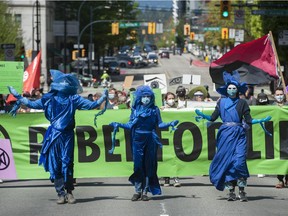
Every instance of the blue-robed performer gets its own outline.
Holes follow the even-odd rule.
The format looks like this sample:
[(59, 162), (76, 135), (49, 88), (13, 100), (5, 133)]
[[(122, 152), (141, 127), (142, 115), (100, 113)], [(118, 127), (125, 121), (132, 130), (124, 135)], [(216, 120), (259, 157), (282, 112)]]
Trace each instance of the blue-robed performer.
[(239, 93), (243, 94), (247, 91), (247, 87), (246, 83), (240, 83), (240, 77), (237, 71), (233, 71), (232, 74), (225, 72), (223, 74), (223, 78), (225, 82), (225, 85), (218, 88), (217, 91), (222, 96), (218, 101), (214, 111), (211, 116), (206, 115), (199, 110), (195, 109), (196, 115), (197, 113), (196, 120), (198, 121), (203, 118), (213, 122), (220, 116), (223, 123), (218, 130), (216, 142), (217, 151), (211, 163), (209, 171), (210, 181), (218, 190), (222, 191), (226, 188), (229, 189), (228, 201), (236, 201), (235, 186), (239, 187), (239, 196), (240, 201), (248, 201), (244, 188), (247, 186), (247, 178), (249, 177), (249, 173), (246, 161), (247, 144), (246, 131), (250, 126), (251, 124), (260, 123), (264, 130), (265, 129), (263, 123), (270, 120), (271, 116), (261, 119), (252, 119), (249, 106), (245, 100), (239, 98)]
[[(147, 202), (149, 199), (146, 193), (150, 192), (153, 195), (161, 195), (161, 190), (157, 174), (157, 149), (162, 146), (159, 138), (156, 133), (156, 128), (167, 128), (172, 126), (172, 130), (178, 124), (177, 120), (167, 123), (162, 122), (159, 108), (155, 104), (155, 96), (152, 90), (149, 86), (140, 86), (134, 93), (134, 98), (129, 122), (125, 124), (113, 122), (110, 125), (114, 127), (114, 131), (120, 127), (131, 131), (131, 142), (134, 166), (134, 173), (129, 177), (129, 181), (134, 185), (136, 193), (132, 196), (132, 201), (142, 200)], [(113, 138), (115, 142), (115, 137), (113, 137)], [(114, 132), (113, 136), (115, 136)]]
[[(50, 179), (54, 184), (58, 197), (57, 204), (63, 204), (67, 202), (71, 204), (75, 203), (76, 201), (72, 193), (74, 189), (73, 183), (74, 139), (75, 117), (75, 110), (90, 110), (99, 107), (106, 99), (109, 92), (105, 89), (103, 96), (98, 100), (93, 102), (80, 96), (82, 88), (77, 78), (70, 74), (65, 74), (56, 70), (50, 70), (51, 76), (53, 81), (51, 84), (51, 90), (40, 99), (33, 101), (21, 96), (13, 87), (9, 86), (9, 90), (17, 99), (17, 101), (10, 113), (15, 116), (21, 104), (21, 103), (30, 108), (37, 109), (43, 109), (45, 113), (45, 116), (50, 123), (45, 135), (42, 147), (39, 161), (39, 165), (43, 164), (45, 171), (50, 173)], [(106, 110), (104, 109), (97, 114), (101, 114)]]

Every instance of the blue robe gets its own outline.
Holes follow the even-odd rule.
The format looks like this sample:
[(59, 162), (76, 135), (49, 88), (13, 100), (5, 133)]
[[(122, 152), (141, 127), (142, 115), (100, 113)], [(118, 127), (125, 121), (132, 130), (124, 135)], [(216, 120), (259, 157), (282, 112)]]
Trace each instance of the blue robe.
[(86, 110), (94, 109), (100, 105), (97, 101), (92, 102), (89, 100), (85, 99), (78, 94), (72, 95), (63, 94), (54, 90), (52, 92), (45, 94), (42, 98), (35, 101), (31, 101), (26, 105), (30, 108), (39, 109), (43, 109), (45, 113), (45, 116), (50, 123), (45, 135), (41, 151), (41, 155), (39, 161), (39, 165), (43, 164), (45, 171), (50, 172), (50, 179), (53, 180), (63, 177), (66, 183), (68, 176), (73, 175), (74, 147), (75, 112), (77, 109)]
[(134, 166), (134, 170), (133, 174), (129, 177), (129, 181), (135, 186), (140, 183), (144, 192), (149, 192), (155, 195), (161, 195), (161, 190), (157, 174), (157, 151), (159, 146), (161, 146), (160, 140), (156, 133), (156, 127), (163, 128), (168, 128), (170, 125), (170, 123), (163, 123), (161, 117), (160, 112), (158, 107), (152, 106), (151, 108), (143, 109), (139, 108), (138, 110), (132, 109), (129, 123), (124, 124), (120, 124), (120, 127), (132, 130), (131, 131), (132, 149)]
[(214, 112), (211, 117), (211, 120), (214, 121), (220, 116), (223, 122), (218, 131), (217, 136), (217, 151), (214, 157), (210, 166), (209, 173), (211, 183), (219, 190), (223, 191), (225, 187), (225, 182), (236, 180), (240, 178), (247, 179), (249, 176), (249, 174), (246, 162), (246, 153), (247, 145), (246, 134), (246, 130), (243, 126), (242, 122), (243, 118), (249, 124), (251, 124), (252, 119), (250, 115), (250, 110), (247, 102), (243, 100), (238, 98), (234, 99), (228, 98), (221, 98), (218, 102)]

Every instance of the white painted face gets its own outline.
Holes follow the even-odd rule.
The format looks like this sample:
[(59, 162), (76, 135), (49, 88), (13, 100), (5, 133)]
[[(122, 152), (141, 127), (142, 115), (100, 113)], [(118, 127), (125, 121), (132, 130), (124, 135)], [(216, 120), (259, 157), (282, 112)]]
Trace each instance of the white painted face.
[(227, 93), (229, 97), (235, 97), (238, 91), (237, 87), (233, 84), (230, 84), (227, 88)]

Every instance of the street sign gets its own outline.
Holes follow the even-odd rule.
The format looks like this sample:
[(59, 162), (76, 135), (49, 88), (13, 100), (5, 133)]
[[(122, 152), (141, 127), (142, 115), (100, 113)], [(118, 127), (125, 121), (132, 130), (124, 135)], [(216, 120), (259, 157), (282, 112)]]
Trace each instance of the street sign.
[(136, 27), (140, 27), (140, 23), (138, 22), (130, 22), (128, 23), (121, 23), (119, 24), (119, 28), (125, 28)]
[[(83, 44), (79, 44), (79, 49), (83, 49), (84, 47), (84, 45)], [(74, 49), (78, 49), (78, 44), (74, 44), (73, 47)]]
[(235, 37), (235, 29), (230, 28), (229, 31), (229, 39), (234, 39)]
[(14, 61), (15, 59), (14, 53), (14, 49), (5, 49), (4, 53), (5, 55), (5, 61)]
[(244, 40), (244, 30), (240, 29), (236, 29), (235, 32), (235, 41), (238, 42), (243, 42)]
[(205, 27), (204, 26), (203, 31), (220, 31), (220, 27)]
[(288, 16), (288, 10), (252, 10), (251, 13), (253, 15), (259, 15), (274, 16)]
[(16, 45), (14, 44), (1, 44), (1, 48), (4, 49), (15, 49)]
[(245, 11), (243, 10), (235, 10), (234, 13), (234, 24), (241, 24), (241, 25), (245, 23)]
[(288, 43), (288, 30), (282, 30), (284, 31), (280, 31), (278, 35), (278, 45), (286, 45), (287, 47)]
[(163, 33), (163, 23), (156, 23), (156, 33)]

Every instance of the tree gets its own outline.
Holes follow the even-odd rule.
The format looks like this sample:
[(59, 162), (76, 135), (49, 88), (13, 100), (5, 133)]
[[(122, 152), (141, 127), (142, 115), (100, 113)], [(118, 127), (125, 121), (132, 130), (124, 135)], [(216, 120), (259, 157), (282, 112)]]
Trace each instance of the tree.
[[(266, 34), (270, 31), (272, 32), (278, 56), (281, 63), (287, 64), (287, 59), (288, 53), (287, 44), (286, 46), (282, 46), (278, 44), (279, 33), (283, 31), (288, 29), (288, 25), (287, 16), (268, 16), (263, 15), (261, 18), (263, 33)], [(285, 3), (284, 1), (265, 1), (265, 3), (269, 6), (266, 8), (262, 8), (268, 10), (280, 10), (284, 8), (280, 6), (284, 3)], [(287, 0), (286, 3), (286, 5), (287, 4)], [(279, 6), (276, 5), (279, 4)]]
[[(251, 15), (251, 10), (255, 8), (247, 7), (243, 7), (239, 8), (233, 5), (234, 4), (245, 5), (246, 1), (242, 0), (236, 1), (238, 2), (233, 1), (232, 7), (232, 12), (229, 20), (223, 20), (219, 19), (220, 16), (219, 11), (219, 7), (215, 5), (215, 1), (211, 1), (208, 5), (207, 9), (208, 13), (206, 22), (208, 26), (218, 27), (223, 28), (221, 27), (239, 29), (243, 29), (245, 33), (243, 42), (247, 42), (260, 37), (263, 36), (262, 22), (260, 16)], [(206, 44), (223, 47), (225, 46), (234, 47), (234, 39), (225, 40), (221, 40), (221, 31), (217, 32), (213, 31), (209, 31), (205, 33), (205, 38)], [(234, 21), (235, 17), (235, 11), (240, 9), (244, 11), (244, 16), (245, 22), (242, 24), (235, 25)]]
[[(1, 28), (0, 35), (0, 40), (1, 44), (14, 44), (16, 45), (15, 54), (16, 57), (19, 57), (20, 52), (23, 45), (21, 32), (19, 31), (20, 27), (19, 23), (14, 20), (14, 18), (10, 12), (6, 3), (2, 1), (0, 1), (0, 13), (2, 16), (0, 20), (0, 30)], [(3, 50), (0, 50), (0, 60), (3, 61), (4, 59), (4, 54)]]

